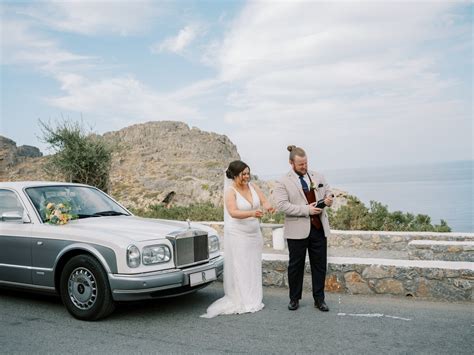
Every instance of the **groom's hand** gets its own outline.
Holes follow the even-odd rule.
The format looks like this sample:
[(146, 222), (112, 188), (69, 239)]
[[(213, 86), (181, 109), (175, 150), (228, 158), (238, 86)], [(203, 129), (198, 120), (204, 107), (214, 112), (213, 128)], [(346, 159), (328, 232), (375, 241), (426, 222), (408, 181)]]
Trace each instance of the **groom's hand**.
[(270, 213), (274, 213), (276, 211), (274, 207), (271, 207), (273, 206), (269, 203), (267, 202), (263, 204), (264, 209), (268, 212)]
[(309, 208), (309, 214), (312, 215), (317, 215), (321, 214), (323, 210), (320, 208), (315, 207), (316, 205), (316, 203), (311, 203), (309, 206), (310, 210)]
[(328, 207), (332, 206), (333, 202), (334, 195), (333, 194), (328, 196), (324, 199), (324, 201), (327, 207), (328, 205)]

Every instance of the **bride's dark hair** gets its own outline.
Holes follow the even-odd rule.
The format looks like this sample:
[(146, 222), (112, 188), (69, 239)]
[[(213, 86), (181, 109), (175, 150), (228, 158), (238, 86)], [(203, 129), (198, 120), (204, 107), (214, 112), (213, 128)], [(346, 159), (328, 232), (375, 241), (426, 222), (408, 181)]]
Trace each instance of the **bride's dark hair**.
[(238, 176), (241, 172), (247, 168), (250, 170), (249, 166), (244, 162), (240, 160), (237, 160), (230, 163), (226, 171), (226, 175), (228, 179), (233, 179)]

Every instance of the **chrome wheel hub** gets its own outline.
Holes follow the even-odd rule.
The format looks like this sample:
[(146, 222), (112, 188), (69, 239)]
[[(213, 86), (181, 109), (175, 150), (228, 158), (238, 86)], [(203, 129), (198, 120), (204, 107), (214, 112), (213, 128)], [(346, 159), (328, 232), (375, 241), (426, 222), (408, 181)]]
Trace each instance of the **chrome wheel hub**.
[(88, 310), (94, 305), (97, 298), (97, 287), (95, 278), (93, 274), (87, 269), (83, 267), (76, 268), (70, 275), (68, 282), (68, 294), (73, 304), (78, 308), (82, 310)]

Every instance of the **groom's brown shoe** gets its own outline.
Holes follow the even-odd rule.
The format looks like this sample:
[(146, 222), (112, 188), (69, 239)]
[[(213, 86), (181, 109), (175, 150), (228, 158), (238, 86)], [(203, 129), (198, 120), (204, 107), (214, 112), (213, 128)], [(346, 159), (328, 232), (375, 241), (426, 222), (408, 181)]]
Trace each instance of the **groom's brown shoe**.
[(315, 307), (319, 309), (320, 311), (324, 312), (328, 312), (329, 310), (329, 308), (324, 301), (325, 300), (316, 300), (315, 303)]
[(297, 300), (290, 300), (290, 303), (288, 305), (288, 309), (292, 311), (297, 310), (299, 306), (299, 301)]

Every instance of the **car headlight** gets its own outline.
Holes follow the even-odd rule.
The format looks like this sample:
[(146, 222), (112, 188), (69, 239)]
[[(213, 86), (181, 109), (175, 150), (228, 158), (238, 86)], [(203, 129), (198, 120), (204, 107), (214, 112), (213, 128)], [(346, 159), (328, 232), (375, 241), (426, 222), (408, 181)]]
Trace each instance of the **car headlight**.
[(208, 245), (209, 253), (213, 253), (219, 251), (220, 247), (219, 243), (219, 239), (218, 236), (214, 235), (212, 235), (208, 237)]
[(134, 245), (130, 245), (127, 249), (127, 263), (129, 267), (134, 268), (140, 266), (140, 252), (138, 248)]
[(162, 245), (155, 245), (151, 246), (143, 247), (142, 254), (142, 260), (144, 265), (149, 265), (166, 262), (171, 259), (171, 252), (168, 246)]

